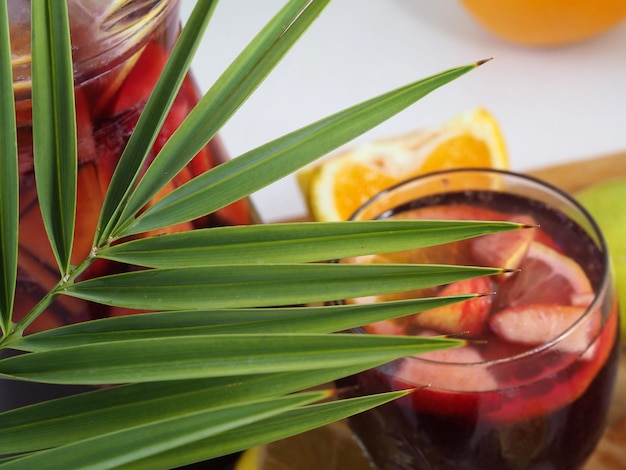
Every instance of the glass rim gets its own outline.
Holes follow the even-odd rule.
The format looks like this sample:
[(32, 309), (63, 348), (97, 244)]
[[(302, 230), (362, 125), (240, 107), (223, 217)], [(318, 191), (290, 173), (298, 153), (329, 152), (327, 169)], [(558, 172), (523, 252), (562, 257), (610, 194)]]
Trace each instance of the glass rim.
[[(540, 186), (570, 204), (584, 219), (589, 225), (590, 230), (593, 231), (592, 237), (601, 253), (602, 269), (600, 275), (601, 282), (595, 291), (593, 299), (579, 318), (560, 334), (545, 343), (532, 347), (525, 351), (513, 355), (500, 358), (471, 362), (457, 362), (433, 360), (416, 355), (403, 358), (407, 360), (415, 360), (443, 366), (465, 367), (472, 366), (489, 367), (524, 359), (537, 355), (554, 347), (575, 333), (576, 328), (594, 312), (601, 307), (601, 303), (611, 287), (611, 264), (608, 251), (608, 246), (599, 226), (588, 210), (570, 194), (553, 184), (534, 176), (509, 170), (475, 167), (464, 167), (437, 171), (421, 174), (401, 181), (377, 193), (356, 209), (347, 220), (354, 221), (367, 208), (390, 193), (419, 181), (434, 178), (448, 174), (457, 174), (481, 172), (513, 178)], [(438, 335), (444, 337), (464, 339), (463, 334)], [(359, 330), (364, 334), (369, 334), (360, 327), (353, 330)]]

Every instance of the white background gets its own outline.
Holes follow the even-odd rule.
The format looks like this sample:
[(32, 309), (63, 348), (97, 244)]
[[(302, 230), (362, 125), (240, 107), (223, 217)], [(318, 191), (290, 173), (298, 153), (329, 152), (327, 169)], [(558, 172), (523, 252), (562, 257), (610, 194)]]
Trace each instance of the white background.
[[(492, 61), (431, 94), (400, 114), (357, 140), (396, 135), (424, 126), (443, 122), (462, 112), (481, 106), (489, 110), (501, 125), (513, 169), (519, 171), (626, 150), (626, 23), (593, 40), (570, 46), (548, 49), (524, 48), (497, 39), (477, 24), (456, 0), (334, 0), (270, 76), (224, 128), (221, 135), (232, 157), (339, 110), (397, 87), (453, 67), (492, 57)], [(193, 65), (194, 75), (204, 92), (269, 18), (281, 8), (286, 0), (222, 0), (218, 5)], [(270, 222), (305, 214), (305, 208), (292, 175), (257, 193), (253, 198), (264, 220)], [(182, 19), (187, 17), (195, 2), (182, 0)]]

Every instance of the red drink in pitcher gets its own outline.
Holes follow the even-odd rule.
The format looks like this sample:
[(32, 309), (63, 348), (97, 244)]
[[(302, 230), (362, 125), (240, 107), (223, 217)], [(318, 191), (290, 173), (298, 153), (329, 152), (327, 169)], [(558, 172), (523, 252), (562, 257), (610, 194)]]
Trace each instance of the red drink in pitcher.
[[(130, 1), (126, 2), (76, 0), (68, 2), (75, 70), (77, 123), (79, 165), (77, 218), (73, 263), (79, 262), (89, 254), (100, 210), (111, 176), (142, 110), (163, 68), (179, 32), (180, 24), (177, 0)], [(39, 211), (33, 169), (30, 88), (30, 1), (9, 0), (14, 80), (17, 110), (20, 177), (20, 221), (18, 290), (15, 318), (19, 319), (31, 309), (41, 297), (55, 285), (59, 277), (54, 257), (48, 243)], [(28, 328), (30, 332), (125, 312), (63, 296)], [(187, 76), (149, 156), (150, 161), (199, 100), (199, 94), (192, 77)], [(213, 139), (176, 177), (163, 194), (226, 160), (226, 156), (218, 139)], [(223, 209), (203, 219), (173, 227), (170, 232), (201, 227), (250, 223), (252, 211), (246, 199)], [(89, 276), (106, 274), (120, 269), (112, 263), (100, 261), (89, 272)]]
[[(580, 469), (601, 436), (613, 390), (618, 357), (618, 309), (609, 270), (606, 248), (596, 226), (581, 207), (558, 190), (526, 177), (503, 172), (461, 170), (424, 176), (400, 185), (380, 195), (355, 215), (356, 219), (384, 218), (502, 220), (521, 222), (534, 228), (485, 236), (441, 246), (384, 255), (360, 257), (346, 262), (394, 262), (460, 264), (514, 268), (514, 272), (453, 283), (442, 287), (400, 294), (405, 297), (438, 296), (466, 293), (494, 293), (467, 301), (364, 327), (362, 334), (453, 335), (471, 340), (467, 346), (407, 358), (347, 379), (340, 384), (356, 385), (359, 393), (416, 388), (408, 397), (351, 418), (350, 423), (379, 469)], [(380, 301), (384, 298), (350, 299), (350, 303)]]

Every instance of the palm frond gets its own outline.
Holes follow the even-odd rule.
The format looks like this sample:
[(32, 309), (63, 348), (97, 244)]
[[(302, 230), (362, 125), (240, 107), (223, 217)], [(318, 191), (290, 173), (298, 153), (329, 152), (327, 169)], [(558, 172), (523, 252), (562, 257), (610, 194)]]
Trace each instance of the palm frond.
[[(407, 85), (335, 114), (271, 142), (222, 164), (188, 182), (154, 204), (134, 220), (122, 228), (116, 236), (125, 236), (152, 230), (197, 218), (226, 206), (293, 172), (386, 120), (436, 89), (474, 69), (478, 64), (464, 65)], [(187, 130), (185, 122), (180, 129)]]
[(95, 237), (94, 246), (99, 245), (108, 238), (113, 225), (118, 220), (123, 206), (136, 183), (140, 171), (143, 167), (150, 150), (187, 73), (192, 59), (218, 1), (209, 0), (196, 3), (195, 9), (186, 24), (153, 91), (121, 156), (110, 183), (103, 205)]
[[(59, 269), (59, 281), (21, 320), (13, 323), (18, 247), (18, 163), (8, 27), (0, 27), (0, 143), (2, 147), (0, 201), (0, 311), (2, 327), (0, 351), (19, 350), (18, 354), (0, 358), (0, 386), (9, 388), (12, 381), (95, 385), (124, 384), (0, 413), (0, 454), (16, 456), (0, 459), (0, 468), (79, 468), (88, 464), (105, 468), (166, 468), (218, 456), (305, 431), (402, 396), (405, 392), (319, 403), (329, 392), (295, 393), (402, 357), (465, 344), (458, 339), (357, 335), (338, 332), (365, 324), (473, 298), (476, 294), (365, 305), (298, 306), (302, 304), (397, 292), (503, 272), (496, 268), (427, 265), (353, 265), (323, 261), (365, 254), (412, 249), (521, 227), (505, 223), (401, 221), (318, 224), (310, 223), (209, 229), (135, 240), (122, 238), (204, 216), (248, 195), (307, 164), (418, 101), (422, 97), (477, 67), (475, 62), (412, 83), (335, 114), (246, 153), (197, 177), (146, 209), (146, 205), (219, 131), (327, 5), (328, 0), (290, 0), (213, 85), (140, 178), (146, 158), (184, 77), (217, 2), (198, 1), (113, 175), (99, 220), (93, 252), (75, 266), (70, 265), (75, 225), (77, 170), (76, 107), (84, 105), (80, 93), (74, 96), (67, 3), (50, 0), (32, 3), (34, 145), (36, 182), (44, 223)], [(60, 296), (70, 296), (102, 304), (151, 311), (140, 315), (91, 321), (24, 336), (24, 329)], [(108, 260), (133, 269), (129, 272), (87, 279), (81, 277), (95, 261)], [(0, 26), (9, 24), (5, 3), (0, 6)]]
[(448, 243), (489, 233), (518, 229), (519, 225), (506, 222), (477, 223), (470, 221), (429, 221), (388, 220), (335, 223), (288, 223), (257, 226), (242, 226), (222, 227), (167, 234), (157, 237), (142, 238), (102, 248), (96, 253), (96, 257), (139, 266), (155, 268), (170, 268), (200, 266), (297, 262), (301, 263), (331, 260), (369, 254), (420, 248)]

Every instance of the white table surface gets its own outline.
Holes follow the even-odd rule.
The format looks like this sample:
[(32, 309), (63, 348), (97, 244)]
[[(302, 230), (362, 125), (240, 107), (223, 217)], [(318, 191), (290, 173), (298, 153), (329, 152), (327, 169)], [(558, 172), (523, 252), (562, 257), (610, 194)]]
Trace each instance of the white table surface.
[[(341, 109), (410, 82), (453, 67), (492, 57), (492, 61), (429, 95), (400, 114), (351, 143), (399, 134), (424, 126), (442, 122), (462, 112), (481, 106), (489, 110), (501, 124), (513, 169), (519, 171), (626, 150), (626, 23), (595, 39), (571, 46), (549, 49), (524, 48), (504, 42), (481, 28), (456, 0), (333, 0), (319, 18), (268, 78), (222, 130), (221, 135), (232, 157)], [(286, 0), (221, 0), (193, 64), (194, 73), (202, 91), (206, 90), (252, 37)], [(253, 199), (263, 219), (269, 222), (302, 215), (306, 210), (294, 179), (291, 175), (255, 194)], [(182, 19), (187, 17), (194, 4), (193, 0), (182, 0)]]

